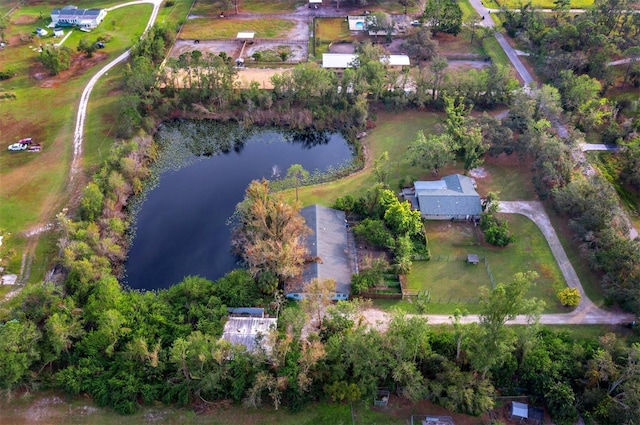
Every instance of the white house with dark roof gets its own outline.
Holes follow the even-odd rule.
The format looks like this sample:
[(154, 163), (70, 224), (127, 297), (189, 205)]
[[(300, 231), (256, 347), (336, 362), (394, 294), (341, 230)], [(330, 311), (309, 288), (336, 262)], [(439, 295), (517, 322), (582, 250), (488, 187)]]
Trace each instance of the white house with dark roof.
[(70, 26), (76, 26), (83, 28), (91, 29), (95, 28), (103, 21), (107, 14), (107, 10), (103, 9), (79, 9), (75, 6), (69, 5), (59, 9), (53, 9), (50, 16), (52, 21), (51, 26), (59, 27)]
[[(315, 204), (304, 208), (299, 213), (304, 217), (306, 225), (313, 231), (307, 238), (307, 246), (310, 258), (317, 258), (317, 261), (307, 264), (302, 275), (302, 282), (306, 283), (314, 279), (333, 279), (336, 283), (336, 292), (333, 300), (345, 300), (349, 298), (351, 283), (352, 271), (352, 261), (355, 255), (353, 251), (354, 247), (350, 244), (345, 214), (345, 212)], [(304, 293), (291, 290), (286, 293), (288, 298), (297, 299), (304, 299)]]
[(413, 208), (419, 209), (423, 218), (434, 220), (473, 220), (478, 219), (482, 211), (481, 197), (476, 191), (476, 184), (474, 179), (460, 174), (453, 174), (436, 181), (416, 181), (413, 188), (403, 190), (401, 195), (412, 204)]

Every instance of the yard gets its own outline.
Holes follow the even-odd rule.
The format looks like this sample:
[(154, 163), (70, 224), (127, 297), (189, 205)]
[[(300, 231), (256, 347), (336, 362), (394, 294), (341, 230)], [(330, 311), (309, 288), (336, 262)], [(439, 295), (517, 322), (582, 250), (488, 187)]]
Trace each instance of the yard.
[(203, 18), (194, 18), (187, 21), (181, 31), (179, 37), (182, 39), (197, 39), (201, 40), (216, 39), (231, 39), (235, 38), (238, 32), (246, 31), (250, 30), (255, 32), (257, 38), (283, 38), (295, 25), (294, 21), (278, 18), (235, 19), (233, 18), (215, 19)]
[[(535, 224), (526, 217), (518, 215), (505, 215), (517, 240), (505, 248), (495, 248), (481, 241), (481, 230), (470, 223), (460, 223), (432, 221), (427, 223), (426, 228), (432, 260), (414, 262), (412, 269), (407, 278), (407, 288), (411, 291), (428, 291), (431, 298), (431, 304), (428, 309), (429, 313), (452, 313), (457, 308), (464, 307), (472, 312), (476, 311), (480, 286), (492, 287), (488, 271), (482, 258), (486, 258), (496, 284), (509, 282), (517, 272), (536, 271), (539, 275), (535, 285), (530, 289), (529, 296), (544, 300), (546, 304), (545, 313), (563, 312), (556, 299), (556, 292), (565, 287), (564, 280), (545, 239)], [(476, 265), (466, 263), (467, 254), (477, 254), (482, 261)]]

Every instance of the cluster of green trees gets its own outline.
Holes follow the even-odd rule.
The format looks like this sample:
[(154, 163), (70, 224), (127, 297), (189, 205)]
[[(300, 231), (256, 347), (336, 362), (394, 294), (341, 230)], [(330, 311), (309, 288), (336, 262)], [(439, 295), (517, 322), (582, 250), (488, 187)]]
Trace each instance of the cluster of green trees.
[[(387, 188), (385, 184), (379, 183), (367, 191), (364, 197), (357, 199), (350, 195), (338, 198), (333, 207), (342, 210), (351, 215), (356, 214), (362, 219), (354, 228), (355, 234), (375, 246), (391, 250), (394, 257), (393, 264), (395, 273), (404, 274), (409, 273), (414, 257), (428, 258), (423, 222), (418, 210), (412, 210), (409, 202), (400, 201), (394, 192)], [(354, 276), (356, 287), (361, 291), (376, 284), (376, 279), (370, 279), (367, 272), (364, 278), (365, 285), (360, 285), (362, 277), (358, 275)], [(378, 268), (381, 264), (377, 264), (374, 268)], [(377, 277), (380, 273), (374, 273)]]
[(43, 46), (39, 55), (38, 59), (43, 65), (52, 75), (56, 75), (65, 70), (69, 69), (71, 64), (72, 52), (68, 47), (64, 46), (57, 47), (52, 45), (48, 45)]
[(479, 166), (484, 162), (484, 155), (492, 146), (494, 152), (498, 154), (503, 150), (499, 148), (504, 142), (504, 138), (512, 138), (512, 132), (501, 125), (500, 121), (485, 114), (477, 118), (471, 117), (470, 114), (473, 106), (467, 106), (463, 97), (454, 98), (444, 95), (445, 111), (447, 115), (446, 122), (442, 132), (426, 136), (420, 130), (415, 141), (408, 146), (407, 157), (412, 165), (419, 165), (424, 168), (432, 170), (435, 175), (439, 169), (459, 158), (463, 162), (465, 170), (470, 170)]
[(272, 294), (286, 282), (301, 275), (305, 264), (310, 260), (305, 238), (311, 231), (305, 224), (304, 218), (299, 214), (300, 206), (299, 200), (290, 205), (280, 193), (274, 194), (269, 191), (269, 181), (265, 179), (261, 181), (252, 181), (246, 191), (244, 200), (238, 204), (234, 215), (235, 223), (232, 239), (233, 249), (244, 261), (249, 271), (258, 283), (260, 290), (266, 294)]
[[(640, 54), (637, 42), (640, 31), (640, 18), (633, 10), (632, 3), (626, 0), (596, 0), (593, 7), (585, 13), (573, 16), (568, 13), (569, 1), (556, 1), (556, 13), (550, 14), (541, 13), (532, 8), (530, 3), (523, 5), (520, 11), (504, 11), (505, 16), (504, 25), (510, 35), (516, 36), (532, 50), (538, 73), (559, 89), (562, 97), (562, 105), (569, 114), (577, 128), (583, 131), (596, 131), (601, 133), (605, 143), (613, 143), (627, 135), (633, 128), (620, 126), (616, 120), (620, 105), (601, 96), (615, 83), (616, 75), (614, 68), (607, 66), (609, 62), (620, 56), (635, 58)], [(640, 68), (637, 60), (631, 60), (625, 67), (624, 83), (640, 84)], [(636, 115), (635, 129), (639, 123)]]

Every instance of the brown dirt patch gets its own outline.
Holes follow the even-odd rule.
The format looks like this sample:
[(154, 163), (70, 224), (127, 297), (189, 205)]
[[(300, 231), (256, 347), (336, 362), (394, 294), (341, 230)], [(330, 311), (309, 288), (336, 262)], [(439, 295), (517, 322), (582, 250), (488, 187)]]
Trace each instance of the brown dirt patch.
[(489, 415), (485, 413), (480, 418), (462, 414), (453, 413), (440, 406), (439, 406), (428, 400), (424, 400), (414, 403), (392, 394), (389, 400), (389, 405), (386, 407), (372, 407), (373, 410), (387, 413), (391, 416), (398, 419), (398, 423), (409, 423), (412, 415), (421, 415), (450, 416), (456, 425), (476, 425), (490, 423)]
[(40, 81), (40, 87), (45, 88), (54, 88), (67, 81), (72, 78), (82, 75), (89, 69), (97, 64), (106, 60), (108, 56), (108, 54), (104, 52), (95, 52), (92, 58), (88, 58), (83, 54), (75, 55), (72, 59), (71, 64), (69, 69), (61, 72), (58, 75), (52, 76), (49, 73), (41, 63), (35, 62), (30, 69), (30, 77), (36, 80)]
[(28, 25), (36, 23), (38, 21), (38, 17), (37, 16), (29, 15), (20, 15), (13, 19), (12, 18), (11, 23), (15, 25)]

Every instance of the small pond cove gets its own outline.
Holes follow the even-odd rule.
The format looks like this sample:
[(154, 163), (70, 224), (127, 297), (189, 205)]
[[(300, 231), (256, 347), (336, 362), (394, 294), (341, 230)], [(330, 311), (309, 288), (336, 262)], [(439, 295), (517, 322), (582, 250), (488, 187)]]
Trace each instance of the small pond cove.
[(155, 139), (161, 147), (160, 157), (153, 167), (151, 178), (142, 194), (130, 204), (131, 215), (134, 222), (130, 249), (125, 268), (124, 284), (133, 289), (148, 290), (163, 289), (180, 282), (185, 276), (197, 275), (213, 280), (220, 278), (239, 265), (238, 260), (230, 251), (231, 227), (228, 223), (238, 202), (242, 201), (245, 191), (250, 181), (264, 177), (272, 181), (285, 176), (288, 168), (293, 164), (300, 164), (318, 180), (352, 166), (353, 160), (352, 148), (341, 134), (326, 132), (298, 132), (255, 127), (245, 128), (237, 124), (222, 124), (211, 121), (177, 120), (161, 125)]

